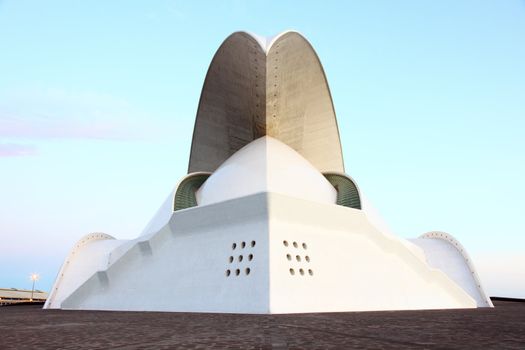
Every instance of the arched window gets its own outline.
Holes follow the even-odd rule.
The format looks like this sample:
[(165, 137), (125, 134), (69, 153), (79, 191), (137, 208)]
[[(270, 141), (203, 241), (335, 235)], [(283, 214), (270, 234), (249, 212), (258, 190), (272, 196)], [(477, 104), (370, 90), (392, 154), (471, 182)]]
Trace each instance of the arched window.
[(187, 175), (179, 184), (176, 191), (174, 198), (174, 211), (175, 211), (191, 207), (197, 206), (197, 201), (195, 195), (195, 193), (202, 185), (211, 174), (207, 173), (202, 173), (200, 172)]
[(325, 178), (336, 188), (337, 192), (337, 204), (343, 206), (350, 207), (356, 209), (362, 209), (360, 197), (358, 188), (352, 180), (348, 177), (344, 175), (332, 173), (324, 173)]

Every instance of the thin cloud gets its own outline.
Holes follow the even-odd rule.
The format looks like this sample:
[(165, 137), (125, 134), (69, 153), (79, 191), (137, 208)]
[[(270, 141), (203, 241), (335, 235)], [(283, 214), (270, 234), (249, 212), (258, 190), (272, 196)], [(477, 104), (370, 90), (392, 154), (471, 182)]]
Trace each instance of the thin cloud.
[(19, 115), (5, 115), (0, 114), (0, 137), (11, 138), (45, 139), (60, 138), (87, 139), (111, 139), (113, 140), (134, 138), (135, 135), (122, 123), (109, 120), (105, 122), (98, 120), (80, 120), (73, 118), (69, 119), (58, 116), (53, 118), (44, 118), (33, 112), (25, 116)]
[(3, 102), (0, 106), (0, 137), (7, 138), (42, 139), (64, 138), (81, 139), (101, 139), (116, 140), (139, 139), (144, 135), (144, 116), (140, 115), (124, 100), (101, 94), (85, 92), (74, 92), (58, 89), (24, 89), (3, 94)]
[(34, 145), (30, 145), (11, 143), (0, 143), (0, 157), (14, 157), (29, 156), (33, 156), (38, 153), (36, 148)]

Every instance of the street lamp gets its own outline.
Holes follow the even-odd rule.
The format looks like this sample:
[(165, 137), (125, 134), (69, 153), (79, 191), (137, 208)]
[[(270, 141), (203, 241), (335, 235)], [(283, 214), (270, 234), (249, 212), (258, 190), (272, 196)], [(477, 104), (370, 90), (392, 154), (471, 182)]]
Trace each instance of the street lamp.
[(32, 288), (30, 301), (32, 302), (33, 300), (33, 296), (34, 292), (35, 282), (39, 279), (39, 275), (35, 273), (33, 273), (30, 276), (31, 281), (32, 279)]

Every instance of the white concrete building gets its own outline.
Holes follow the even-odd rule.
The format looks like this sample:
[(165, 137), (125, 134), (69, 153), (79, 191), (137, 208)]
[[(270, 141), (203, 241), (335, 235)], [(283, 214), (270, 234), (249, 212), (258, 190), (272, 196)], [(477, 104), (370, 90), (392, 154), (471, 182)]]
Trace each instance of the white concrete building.
[(188, 173), (180, 182), (139, 237), (133, 240), (118, 240), (104, 233), (89, 233), (75, 245), (63, 265), (44, 308), (253, 313), (285, 313), (492, 307), (491, 301), (485, 294), (465, 249), (450, 234), (432, 231), (410, 241), (393, 235), (364, 197), (352, 179), (345, 174), (337, 123), (328, 85), (319, 59), (306, 39), (296, 32), (287, 32), (268, 40), (240, 31), (226, 39), (214, 57), (206, 77), (197, 114)]

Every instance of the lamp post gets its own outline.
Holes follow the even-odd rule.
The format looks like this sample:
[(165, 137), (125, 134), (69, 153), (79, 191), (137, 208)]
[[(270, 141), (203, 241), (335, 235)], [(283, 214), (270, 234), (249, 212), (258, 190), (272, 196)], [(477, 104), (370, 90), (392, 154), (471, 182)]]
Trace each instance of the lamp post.
[(30, 277), (32, 281), (32, 288), (30, 301), (32, 302), (33, 300), (33, 296), (34, 292), (35, 282), (39, 279), (39, 275), (35, 273), (32, 273)]

